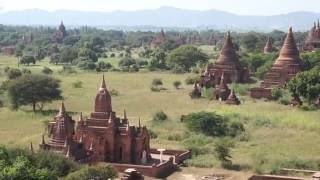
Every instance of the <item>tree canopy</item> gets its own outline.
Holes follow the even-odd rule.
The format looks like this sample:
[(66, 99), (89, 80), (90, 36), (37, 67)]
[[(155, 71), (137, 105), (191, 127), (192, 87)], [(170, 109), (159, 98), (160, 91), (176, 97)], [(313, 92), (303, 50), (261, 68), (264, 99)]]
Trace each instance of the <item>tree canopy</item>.
[(207, 63), (209, 58), (208, 57), (207, 55), (197, 48), (193, 46), (189, 45), (184, 45), (186, 46), (181, 46), (178, 48), (172, 51), (171, 52), (167, 57), (168, 63), (171, 69), (181, 69), (181, 70), (186, 72), (190, 71), (191, 66), (192, 67), (194, 67), (198, 64), (203, 64)]
[(41, 108), (45, 102), (50, 102), (56, 100), (62, 99), (60, 87), (60, 81), (49, 76), (41, 75), (26, 74), (10, 81), (9, 80), (7, 88), (11, 104), (13, 109), (16, 109), (23, 105), (32, 105), (35, 112), (37, 103)]

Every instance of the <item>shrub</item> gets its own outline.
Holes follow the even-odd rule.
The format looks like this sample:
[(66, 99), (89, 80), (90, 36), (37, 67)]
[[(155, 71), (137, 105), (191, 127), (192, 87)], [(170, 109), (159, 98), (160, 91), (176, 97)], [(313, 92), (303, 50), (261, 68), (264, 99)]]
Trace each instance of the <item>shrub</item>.
[(223, 166), (227, 165), (228, 162), (231, 162), (231, 160), (230, 160), (232, 157), (230, 153), (230, 150), (233, 146), (234, 148), (234, 143), (228, 139), (224, 138), (220, 139), (215, 143), (214, 153), (215, 151), (216, 158), (222, 163), (222, 167)]
[(115, 56), (115, 53), (111, 53), (110, 56), (112, 58), (116, 57)]
[(66, 180), (96, 180), (109, 179), (113, 179), (117, 177), (117, 173), (113, 167), (111, 166), (92, 166), (90, 167), (86, 167), (79, 170), (68, 175), (65, 179)]
[(166, 120), (168, 120), (168, 116), (164, 113), (166, 112), (160, 111), (156, 112), (153, 116), (153, 119), (151, 119), (155, 122), (162, 122)]
[(77, 71), (71, 66), (63, 66), (62, 70), (58, 72), (61, 74), (64, 73), (66, 74), (70, 74), (77, 73)]
[(117, 90), (113, 89), (112, 88), (109, 92), (111, 96), (119, 96), (120, 94)]
[(202, 96), (205, 98), (209, 100), (213, 100), (214, 98), (214, 92), (213, 94), (214, 90), (213, 88), (203, 88), (202, 91)]
[(200, 79), (200, 77), (198, 76), (191, 76), (193, 77), (190, 76), (186, 78), (185, 83), (188, 85), (192, 85), (199, 81)]
[(44, 67), (42, 70), (42, 74), (43, 73), (48, 75), (53, 73), (53, 71), (49, 68), (48, 67)]
[(78, 81), (73, 82), (72, 84), (73, 88), (82, 88), (83, 86), (82, 87), (83, 83), (83, 82), (78, 80)]
[(179, 89), (181, 85), (181, 82), (179, 81), (175, 81), (174, 80), (173, 85), (176, 89)]
[(152, 80), (152, 86), (159, 86), (163, 85), (163, 83), (161, 79), (157, 78), (156, 78)]
[(232, 137), (235, 137), (245, 131), (245, 129), (242, 123), (236, 121), (232, 121), (228, 124), (229, 126), (228, 131), (228, 135)]
[(110, 63), (106, 63), (103, 61), (99, 61), (97, 64), (97, 68), (101, 69), (102, 70), (108, 70), (112, 68), (112, 65)]
[(151, 129), (148, 129), (149, 134), (151, 139), (156, 139), (158, 136), (156, 132)]
[(78, 67), (85, 70), (92, 70), (96, 69), (96, 64), (93, 62), (89, 62), (91, 61), (87, 62), (89, 61), (82, 61), (78, 63)]
[(21, 71), (23, 74), (31, 74), (31, 70), (23, 68)]
[(11, 68), (7, 71), (7, 75), (8, 79), (15, 79), (23, 75), (22, 74), (22, 73), (19, 69)]
[(199, 132), (210, 136), (225, 136), (227, 133), (227, 124), (225, 123), (225, 119), (221, 116), (213, 112), (201, 112), (197, 113), (192, 113), (186, 116), (184, 120), (186, 124), (187, 128), (195, 132)]
[(283, 91), (281, 88), (274, 88), (273, 90), (272, 88), (271, 95), (275, 100), (281, 99), (279, 98), (283, 97), (284, 92)]
[(156, 92), (160, 92), (161, 90), (161, 88), (153, 86), (151, 86), (150, 89), (151, 91)]

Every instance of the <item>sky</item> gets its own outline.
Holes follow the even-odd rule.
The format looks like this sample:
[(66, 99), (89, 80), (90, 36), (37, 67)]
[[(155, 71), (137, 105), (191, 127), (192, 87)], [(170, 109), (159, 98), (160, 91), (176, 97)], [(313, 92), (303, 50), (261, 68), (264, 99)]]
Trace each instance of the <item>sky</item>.
[(52, 11), (62, 9), (88, 11), (113, 11), (118, 10), (131, 11), (143, 9), (155, 9), (163, 6), (167, 6), (186, 9), (199, 10), (206, 10), (213, 9), (220, 10), (242, 15), (269, 15), (282, 14), (297, 11), (305, 11), (320, 12), (320, 0), (0, 0), (0, 8), (2, 11), (6, 11), (30, 9), (40, 9)]

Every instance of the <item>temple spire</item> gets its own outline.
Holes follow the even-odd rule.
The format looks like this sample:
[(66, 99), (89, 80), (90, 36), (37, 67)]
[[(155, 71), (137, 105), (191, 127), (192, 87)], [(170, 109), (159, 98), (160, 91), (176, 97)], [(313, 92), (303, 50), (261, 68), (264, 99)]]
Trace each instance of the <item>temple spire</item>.
[(45, 141), (44, 135), (42, 135), (42, 140), (41, 145), (45, 145), (46, 144)]
[(100, 89), (106, 89), (105, 76), (103, 74), (102, 83), (101, 81)]
[(124, 119), (127, 119), (127, 116), (126, 109), (124, 109)]
[(83, 115), (81, 111), (79, 117), (79, 122), (82, 122), (83, 120)]
[(66, 155), (64, 155), (68, 158), (69, 158), (71, 153), (70, 152), (70, 146), (69, 144)]
[(141, 118), (139, 116), (139, 125), (138, 123), (140, 129), (141, 127)]
[(92, 137), (91, 143), (89, 149), (91, 151), (93, 151), (93, 139)]
[(61, 105), (59, 111), (58, 116), (62, 116), (66, 114), (66, 109), (63, 101), (62, 100)]

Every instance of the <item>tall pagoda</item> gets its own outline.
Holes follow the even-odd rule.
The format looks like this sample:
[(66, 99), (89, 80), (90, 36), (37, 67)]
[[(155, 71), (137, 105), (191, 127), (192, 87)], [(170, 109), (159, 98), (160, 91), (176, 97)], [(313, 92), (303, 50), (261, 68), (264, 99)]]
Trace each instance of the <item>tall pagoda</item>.
[[(240, 83), (244, 83), (249, 81), (249, 73), (247, 69), (241, 65), (239, 61), (239, 57), (235, 49), (234, 48), (230, 32), (228, 32), (226, 36), (224, 44), (221, 50), (220, 55), (216, 62), (208, 65), (206, 73), (202, 75), (202, 78), (206, 78), (208, 76), (214, 77), (215, 84), (220, 84), (220, 79), (221, 81), (222, 74), (224, 74), (224, 80), (228, 83), (233, 82)], [(207, 86), (206, 84), (202, 84), (203, 86)]]
[(293, 33), (291, 27), (290, 27), (280, 52), (279, 57), (275, 61), (271, 68), (267, 73), (259, 88), (255, 88), (251, 89), (251, 96), (257, 98), (264, 97), (271, 98), (271, 89), (275, 87), (281, 87), (285, 86), (287, 82), (299, 72), (301, 71), (301, 61), (298, 48), (297, 48)]
[(318, 19), (318, 24), (314, 23), (314, 25), (309, 32), (309, 33), (305, 42), (303, 46), (303, 50), (308, 51), (314, 51), (318, 49), (320, 49), (320, 23)]

